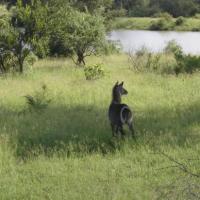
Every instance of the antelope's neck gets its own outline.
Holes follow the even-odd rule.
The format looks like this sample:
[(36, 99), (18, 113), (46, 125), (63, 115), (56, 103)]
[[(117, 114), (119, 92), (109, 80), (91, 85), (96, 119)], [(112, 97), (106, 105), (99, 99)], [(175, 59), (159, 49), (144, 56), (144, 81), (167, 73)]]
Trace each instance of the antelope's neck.
[(116, 95), (113, 94), (112, 103), (119, 104), (121, 103), (121, 95), (118, 94)]

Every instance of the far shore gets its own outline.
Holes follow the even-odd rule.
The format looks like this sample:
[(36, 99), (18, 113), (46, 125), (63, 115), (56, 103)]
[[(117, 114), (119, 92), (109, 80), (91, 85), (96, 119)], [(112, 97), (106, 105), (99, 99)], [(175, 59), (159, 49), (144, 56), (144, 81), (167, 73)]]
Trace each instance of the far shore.
[[(175, 31), (196, 31), (194, 32), (200, 31), (200, 19), (198, 18), (183, 18), (183, 17), (167, 19), (163, 18), (142, 17), (141, 17), (119, 17), (115, 19), (112, 24), (112, 29), (120, 29), (139, 30), (148, 30)], [(179, 18), (180, 22), (176, 22)]]

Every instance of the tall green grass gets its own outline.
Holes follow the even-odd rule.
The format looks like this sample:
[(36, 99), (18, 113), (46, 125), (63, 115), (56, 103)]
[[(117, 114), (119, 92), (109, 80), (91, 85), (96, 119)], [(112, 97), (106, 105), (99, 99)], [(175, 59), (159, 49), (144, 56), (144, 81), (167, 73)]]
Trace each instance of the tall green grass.
[[(199, 179), (190, 176), (175, 167), (169, 167), (175, 164), (158, 152), (163, 152), (188, 166), (189, 170), (198, 174), (200, 167), (199, 157), (200, 149), (200, 92), (200, 77), (198, 73), (191, 75), (181, 75), (177, 77), (173, 75), (164, 76), (151, 73), (137, 73), (129, 70), (128, 55), (113, 55), (107, 57), (89, 58), (88, 64), (104, 63), (105, 69), (105, 77), (94, 81), (86, 81), (83, 70), (74, 66), (70, 60), (62, 59), (53, 59), (41, 60), (36, 63), (31, 71), (27, 71), (23, 76), (9, 75), (0, 77), (0, 199), (116, 199), (176, 199), (189, 199), (192, 194), (186, 190), (181, 192), (184, 188), (188, 189), (190, 185), (199, 185)], [(137, 138), (137, 142), (128, 137), (123, 141), (112, 138), (107, 114), (107, 110), (111, 99), (111, 90), (113, 85), (117, 80), (125, 82), (125, 87), (130, 94), (122, 99), (133, 109)], [(26, 102), (25, 95), (32, 95), (42, 87), (43, 83), (47, 85), (49, 96), (52, 100), (43, 112), (28, 112)], [(191, 188), (192, 193), (199, 195), (199, 187)]]

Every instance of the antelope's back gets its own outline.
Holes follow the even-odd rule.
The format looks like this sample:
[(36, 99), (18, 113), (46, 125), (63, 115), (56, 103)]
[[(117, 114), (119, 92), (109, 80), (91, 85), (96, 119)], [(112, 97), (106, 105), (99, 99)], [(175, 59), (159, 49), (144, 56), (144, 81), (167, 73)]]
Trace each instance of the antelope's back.
[[(120, 125), (124, 122), (121, 120), (121, 116), (124, 116), (125, 113), (126, 118), (131, 115), (132, 117), (132, 114), (130, 108), (129, 109), (128, 105), (124, 104), (119, 104), (111, 103), (109, 107), (108, 113), (109, 119), (112, 124), (116, 124)], [(125, 111), (123, 115), (122, 110), (124, 110)], [(124, 109), (125, 108), (127, 109)]]

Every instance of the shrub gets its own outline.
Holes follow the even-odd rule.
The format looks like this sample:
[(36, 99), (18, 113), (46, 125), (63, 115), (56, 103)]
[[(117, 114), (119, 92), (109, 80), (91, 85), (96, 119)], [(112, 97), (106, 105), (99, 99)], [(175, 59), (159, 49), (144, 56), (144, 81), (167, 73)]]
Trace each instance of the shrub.
[(195, 32), (199, 32), (200, 31), (200, 27), (196, 27), (191, 29), (193, 30), (191, 31)]
[(16, 62), (16, 57), (10, 52), (9, 51), (5, 51), (0, 48), (0, 73), (5, 73), (16, 68), (16, 65), (15, 67), (17, 60)]
[(116, 41), (107, 41), (109, 42), (105, 43), (99, 51), (100, 52), (103, 54), (107, 55), (111, 54), (120, 53), (120, 52), (122, 48), (121, 43), (120, 43)]
[(159, 20), (155, 21), (154, 20), (150, 27), (151, 30), (169, 30), (173, 28), (174, 24), (172, 19), (168, 19), (164, 17), (160, 18)]
[(172, 18), (172, 14), (171, 16), (168, 12), (161, 12), (154, 14), (153, 17), (160, 18), (164, 18), (168, 20), (172, 20), (173, 16)]
[(143, 56), (150, 53), (148, 49), (144, 46), (141, 47), (141, 48), (137, 50), (135, 54), (137, 55), (135, 56), (139, 56), (137, 57), (142, 56)]
[(167, 45), (164, 50), (164, 52), (168, 54), (172, 54), (173, 55), (175, 59), (177, 64), (174, 69), (174, 72), (178, 75), (180, 73), (192, 73), (200, 69), (200, 56), (191, 55), (187, 55), (183, 53), (181, 46), (180, 46), (175, 42), (177, 41), (171, 40)]
[(182, 53), (182, 47), (178, 44), (177, 43), (175, 40), (170, 40), (172, 41), (169, 41), (164, 50), (165, 53), (170, 54), (177, 54), (180, 53), (178, 54)]
[(177, 64), (178, 64), (176, 69), (175, 70), (176, 74), (178, 75), (179, 73), (183, 73), (183, 72), (187, 73), (191, 73), (190, 74), (196, 71), (200, 70), (200, 56), (190, 55), (179, 54), (175, 54), (175, 58), (177, 62)]
[(143, 47), (137, 51), (136, 52), (136, 53), (129, 52), (129, 62), (131, 63), (131, 67), (136, 71), (156, 71), (158, 70), (160, 66), (160, 62), (161, 54), (154, 54), (150, 52), (144, 47)]
[(27, 95), (25, 96), (27, 104), (28, 104), (28, 110), (31, 111), (35, 111), (39, 112), (44, 110), (48, 106), (51, 101), (50, 97), (49, 99), (48, 89), (47, 91), (47, 86), (44, 84), (41, 89), (42, 90), (37, 91), (31, 96), (32, 95)]
[(96, 64), (92, 66), (86, 66), (84, 69), (84, 73), (87, 81), (88, 80), (93, 80), (98, 79), (104, 76), (105, 75), (104, 70), (102, 66), (102, 64)]
[(177, 18), (175, 24), (178, 26), (182, 25), (185, 21), (185, 18), (181, 16)]
[(108, 11), (110, 12), (108, 13), (110, 16), (110, 18), (119, 17), (125, 17), (127, 14), (127, 10), (126, 10), (122, 8), (120, 9)]

